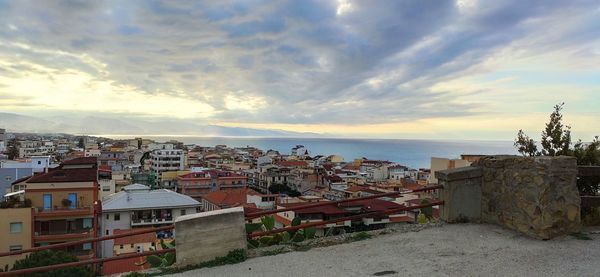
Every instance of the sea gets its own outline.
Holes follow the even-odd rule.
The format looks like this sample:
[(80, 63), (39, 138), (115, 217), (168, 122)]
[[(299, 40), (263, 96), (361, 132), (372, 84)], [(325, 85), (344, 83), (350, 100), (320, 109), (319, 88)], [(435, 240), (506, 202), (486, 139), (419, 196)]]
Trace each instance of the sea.
[[(431, 157), (460, 158), (460, 154), (517, 154), (512, 141), (488, 141), (466, 140), (426, 140), (404, 139), (363, 139), (341, 138), (288, 138), (222, 137), (199, 137), (185, 136), (179, 137), (143, 136), (160, 142), (171, 140), (175, 140), (190, 144), (194, 144), (202, 146), (213, 146), (222, 144), (232, 147), (238, 147), (253, 146), (263, 150), (273, 149), (283, 154), (289, 154), (293, 146), (302, 145), (308, 149), (311, 156), (320, 155), (341, 155), (345, 161), (351, 161), (355, 159), (365, 157), (371, 159), (392, 161), (413, 168), (429, 168)], [(109, 136), (118, 139), (123, 139), (123, 137)]]

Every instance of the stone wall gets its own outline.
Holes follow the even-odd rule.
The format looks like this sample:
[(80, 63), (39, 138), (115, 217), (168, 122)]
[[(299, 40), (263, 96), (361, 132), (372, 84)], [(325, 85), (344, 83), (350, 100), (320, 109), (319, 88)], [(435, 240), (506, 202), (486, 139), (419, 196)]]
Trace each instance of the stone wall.
[(579, 231), (580, 227), (580, 198), (576, 185), (577, 167), (576, 160), (571, 157), (531, 157), (509, 156), (488, 156), (481, 159), (470, 167), (447, 170), (436, 172), (436, 176), (444, 187), (441, 197), (445, 204), (441, 211), (442, 219), (451, 222), (455, 222), (463, 220), (488, 222), (505, 226), (536, 238), (547, 239)]
[(244, 211), (242, 207), (233, 208), (187, 215), (178, 217), (175, 222), (175, 236), (177, 255), (177, 266), (196, 265), (206, 261), (212, 260), (218, 257), (226, 256), (230, 251), (240, 249), (246, 249), (247, 245), (245, 229), (245, 224)]
[(499, 224), (537, 238), (548, 239), (558, 236), (578, 231), (580, 227), (580, 197), (576, 185), (577, 165), (574, 157), (529, 157), (507, 156), (487, 156), (471, 166), (481, 167), (483, 172), (481, 205), (482, 221)]

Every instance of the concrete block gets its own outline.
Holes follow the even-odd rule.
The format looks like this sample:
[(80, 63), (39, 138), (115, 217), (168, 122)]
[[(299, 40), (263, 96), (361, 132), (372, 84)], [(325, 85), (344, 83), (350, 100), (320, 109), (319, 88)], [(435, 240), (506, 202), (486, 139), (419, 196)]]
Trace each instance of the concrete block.
[(238, 249), (246, 249), (247, 245), (245, 229), (245, 220), (243, 207), (232, 208), (219, 210), (182, 216), (176, 219), (175, 224), (175, 233), (177, 261), (176, 266), (196, 265), (222, 256), (226, 256), (230, 251)]
[(442, 219), (447, 222), (461, 222), (465, 221), (474, 222), (478, 222), (481, 220), (482, 182), (482, 173), (481, 168), (469, 167), (460, 168), (440, 171), (436, 172), (439, 184), (443, 185), (444, 189), (441, 192), (441, 198), (445, 203), (441, 208), (440, 215)]

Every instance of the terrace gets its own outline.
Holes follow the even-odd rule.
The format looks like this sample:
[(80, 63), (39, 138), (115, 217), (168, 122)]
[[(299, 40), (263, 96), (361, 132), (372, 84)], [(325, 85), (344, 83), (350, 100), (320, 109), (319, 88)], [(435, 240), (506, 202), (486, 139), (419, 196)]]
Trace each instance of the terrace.
[[(347, 203), (392, 196), (399, 196), (409, 192), (393, 192), (359, 198), (321, 203), (312, 203), (266, 211), (244, 213), (242, 207), (189, 215), (176, 219), (175, 225), (140, 231), (27, 250), (4, 253), (0, 256), (13, 255), (55, 247), (63, 247), (150, 232), (175, 229), (176, 248), (80, 262), (4, 273), (0, 276), (42, 271), (61, 267), (89, 264), (177, 251), (177, 267), (195, 266), (224, 256), (234, 250), (249, 249), (250, 253), (261, 251), (248, 246), (248, 239), (261, 238), (284, 232), (301, 230), (324, 225), (399, 214), (403, 212), (436, 206), (440, 206), (440, 217), (445, 222), (476, 222), (484, 224), (434, 224), (433, 229), (418, 225), (409, 232), (397, 226), (377, 231), (380, 236), (372, 239), (324, 248), (316, 248), (309, 251), (287, 253), (270, 257), (260, 257), (225, 267), (189, 271), (175, 276), (196, 276), (204, 274), (218, 276), (272, 276), (287, 272), (300, 272), (304, 276), (425, 275), (488, 275), (517, 276), (540, 275), (556, 276), (573, 275), (597, 276), (600, 272), (594, 260), (600, 255), (599, 230), (582, 229), (579, 213), (581, 207), (599, 206), (598, 197), (580, 197), (576, 187), (576, 179), (588, 176), (599, 176), (598, 169), (578, 168), (574, 159), (565, 157), (549, 158), (500, 157), (488, 157), (471, 167), (436, 172), (440, 185), (413, 190), (411, 193), (441, 189), (440, 199), (417, 205), (394, 207), (383, 210), (361, 210), (359, 214), (343, 215), (332, 219), (306, 222), (277, 229), (245, 231), (244, 224), (264, 215), (303, 210), (334, 204), (342, 206), (355, 206)], [(263, 253), (279, 254), (304, 244), (288, 244), (265, 245), (259, 240)], [(319, 241), (329, 246), (328, 239), (351, 242), (359, 235), (343, 235), (338, 237), (309, 240), (303, 246), (320, 246)]]

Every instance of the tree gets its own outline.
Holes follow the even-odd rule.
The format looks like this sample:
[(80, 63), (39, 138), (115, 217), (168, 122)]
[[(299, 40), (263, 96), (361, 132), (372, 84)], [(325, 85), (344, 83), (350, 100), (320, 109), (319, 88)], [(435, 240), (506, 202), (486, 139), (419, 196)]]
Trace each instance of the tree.
[(538, 151), (536, 142), (524, 133), (523, 130), (519, 130), (514, 145), (517, 148), (518, 152), (525, 156), (550, 156), (573, 155), (573, 151), (571, 148), (571, 143), (572, 145), (570, 126), (563, 125), (562, 121), (563, 117), (561, 112), (565, 103), (554, 105), (554, 111), (550, 114), (550, 119), (542, 133), (541, 142), (542, 150)]
[(77, 145), (78, 148), (85, 148), (85, 146), (84, 137), (79, 137)]
[[(30, 254), (26, 258), (16, 261), (12, 268), (14, 270), (30, 268), (78, 261), (76, 257), (64, 251), (59, 251), (45, 250)], [(45, 272), (29, 274), (26, 276), (33, 277), (83, 277), (94, 276), (94, 274), (90, 268), (85, 266), (78, 266), (74, 267), (71, 267), (53, 270)]]
[(537, 148), (536, 142), (524, 133), (523, 130), (519, 130), (514, 145), (517, 149), (519, 153), (520, 153), (524, 156), (534, 156), (539, 155)]
[(554, 106), (554, 110), (550, 116), (550, 121), (546, 124), (546, 128), (542, 133), (542, 138), (541, 143), (542, 147), (542, 155), (546, 156), (550, 156), (571, 155), (570, 145), (571, 147), (571, 135), (570, 126), (563, 126), (562, 121), (563, 116), (562, 116), (561, 112), (565, 103), (562, 103)]
[[(600, 140), (597, 135), (591, 143), (584, 143), (580, 140), (572, 146), (571, 133), (570, 127), (562, 124), (563, 117), (561, 112), (565, 103), (562, 103), (554, 106), (554, 111), (551, 113), (549, 121), (542, 132), (542, 138), (541, 142), (542, 150), (538, 151), (536, 142), (530, 138), (521, 130), (519, 130), (514, 145), (523, 156), (558, 156), (563, 155), (575, 157), (578, 165), (600, 165)], [(577, 185), (580, 195), (597, 195), (600, 190), (600, 178), (596, 177), (583, 177), (577, 179)], [(588, 207), (581, 210), (584, 216), (593, 213)]]
[(8, 159), (12, 160), (18, 158), (19, 156), (19, 150), (17, 146), (18, 143), (16, 139), (11, 139), (8, 143), (8, 147), (7, 151)]

